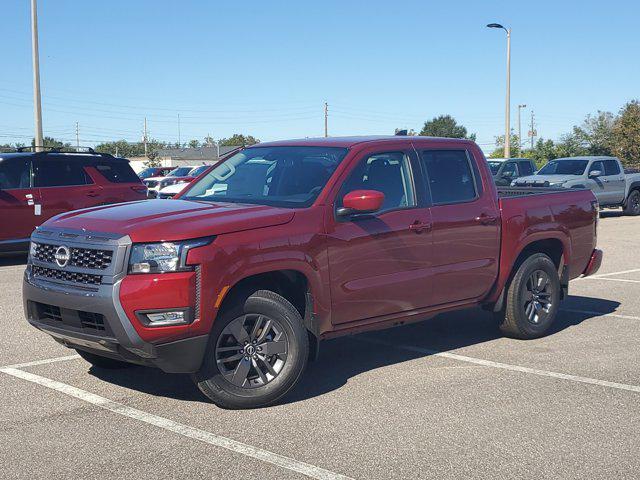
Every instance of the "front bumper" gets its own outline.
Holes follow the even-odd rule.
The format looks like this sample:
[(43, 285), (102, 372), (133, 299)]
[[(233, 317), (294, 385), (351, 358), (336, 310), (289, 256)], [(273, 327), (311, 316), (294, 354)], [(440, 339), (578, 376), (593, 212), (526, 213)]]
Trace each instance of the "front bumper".
[[(168, 373), (194, 373), (201, 367), (208, 341), (208, 335), (196, 335), (169, 341), (150, 341), (142, 339), (121, 303), (120, 290), (125, 274), (130, 242), (126, 237), (111, 240), (105, 248), (114, 248), (113, 266), (105, 270), (102, 283), (89, 286), (76, 284), (54, 278), (46, 278), (34, 274), (33, 267), (43, 263), (31, 258), (25, 272), (23, 284), (23, 297), (25, 314), (30, 324), (52, 336), (55, 340), (69, 347), (128, 362), (157, 367)], [(36, 231), (32, 238), (38, 242), (43, 241)], [(54, 239), (50, 237), (46, 240), (53, 243)], [(145, 299), (143, 290), (139, 295)]]

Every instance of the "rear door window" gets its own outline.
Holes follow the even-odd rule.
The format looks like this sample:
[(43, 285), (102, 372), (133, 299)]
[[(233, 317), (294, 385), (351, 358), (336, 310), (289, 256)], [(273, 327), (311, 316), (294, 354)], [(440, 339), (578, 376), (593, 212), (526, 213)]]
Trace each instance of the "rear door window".
[(71, 186), (84, 185), (93, 183), (84, 169), (85, 162), (79, 158), (72, 158), (66, 159), (47, 155), (42, 158), (37, 160), (35, 164), (35, 183), (37, 187), (48, 187)]
[(605, 160), (604, 163), (604, 175), (618, 175), (620, 174), (620, 170), (618, 162), (615, 160)]
[(26, 189), (31, 187), (31, 161), (25, 158), (23, 159), (8, 159), (0, 160), (0, 189), (4, 190), (13, 189)]
[(433, 204), (438, 205), (467, 202), (477, 199), (479, 192), (479, 187), (476, 183), (477, 172), (475, 172), (468, 154), (466, 150), (425, 150), (420, 153), (420, 157), (427, 179)]
[(532, 175), (534, 171), (534, 170), (530, 162), (526, 161), (523, 161), (519, 162), (519, 167), (521, 175), (524, 176)]
[(135, 173), (127, 161), (114, 161), (112, 162), (100, 162), (95, 165), (95, 167), (99, 172), (103, 176), (111, 183), (140, 183), (140, 178)]

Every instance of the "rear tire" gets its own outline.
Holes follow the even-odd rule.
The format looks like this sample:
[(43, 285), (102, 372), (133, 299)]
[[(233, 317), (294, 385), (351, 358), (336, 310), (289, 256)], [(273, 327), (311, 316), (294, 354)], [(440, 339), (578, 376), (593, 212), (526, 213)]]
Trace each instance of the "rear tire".
[(106, 357), (101, 356), (88, 352), (79, 349), (75, 351), (86, 361), (89, 362), (92, 366), (103, 369), (120, 369), (127, 368), (133, 366), (130, 363), (116, 360)]
[(623, 211), (625, 215), (634, 216), (640, 215), (640, 190), (633, 190), (629, 195), (625, 206)]
[(287, 394), (298, 382), (306, 366), (309, 354), (308, 335), (300, 314), (293, 305), (283, 297), (271, 291), (260, 290), (248, 296), (241, 297), (232, 307), (222, 312), (215, 321), (201, 370), (193, 376), (193, 380), (201, 391), (219, 407), (229, 409), (242, 409), (263, 407), (274, 404)]
[(559, 307), (561, 287), (557, 269), (552, 260), (546, 254), (538, 253), (532, 255), (520, 264), (507, 290), (506, 297), (506, 303), (502, 320), (499, 327), (503, 334), (512, 338), (531, 339), (543, 336), (553, 324)]

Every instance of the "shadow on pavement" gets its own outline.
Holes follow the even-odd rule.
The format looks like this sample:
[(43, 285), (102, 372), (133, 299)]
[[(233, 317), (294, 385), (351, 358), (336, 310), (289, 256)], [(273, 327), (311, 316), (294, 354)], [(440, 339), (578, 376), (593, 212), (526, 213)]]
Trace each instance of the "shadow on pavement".
[(621, 217), (625, 216), (622, 210), (607, 210), (605, 211), (601, 210), (599, 214), (600, 218), (614, 218)]
[(13, 266), (26, 265), (27, 261), (27, 255), (26, 254), (22, 255), (0, 256), (0, 267), (7, 266)]
[[(378, 340), (399, 345), (409, 345), (432, 351), (448, 351), (497, 339), (502, 337), (491, 314), (479, 309), (469, 309), (440, 315), (431, 319), (406, 326), (335, 339), (322, 342), (319, 360), (310, 363), (300, 383), (282, 403), (293, 403), (324, 394), (342, 387), (349, 379), (361, 373), (431, 355), (357, 340), (358, 338)], [(188, 376), (167, 374), (153, 368), (135, 367), (124, 370), (104, 370), (91, 367), (90, 372), (102, 380), (124, 387), (150, 394), (182, 400), (208, 402)], [(571, 296), (562, 303), (562, 308), (596, 312), (607, 314), (615, 311), (620, 303), (596, 298)], [(588, 319), (600, 316), (595, 314), (561, 311), (549, 335), (577, 325)], [(510, 340), (516, 345), (522, 340)]]

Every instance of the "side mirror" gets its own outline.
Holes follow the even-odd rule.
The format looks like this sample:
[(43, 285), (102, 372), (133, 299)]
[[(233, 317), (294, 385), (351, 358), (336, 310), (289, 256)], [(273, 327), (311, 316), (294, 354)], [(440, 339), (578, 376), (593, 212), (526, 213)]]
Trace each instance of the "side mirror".
[(592, 170), (594, 171), (590, 171), (588, 176), (591, 177), (598, 177), (602, 175), (602, 172), (599, 170)]
[(343, 206), (337, 210), (337, 216), (346, 216), (356, 214), (362, 214), (373, 213), (381, 209), (385, 198), (384, 193), (374, 190), (356, 190), (346, 194), (343, 198)]

